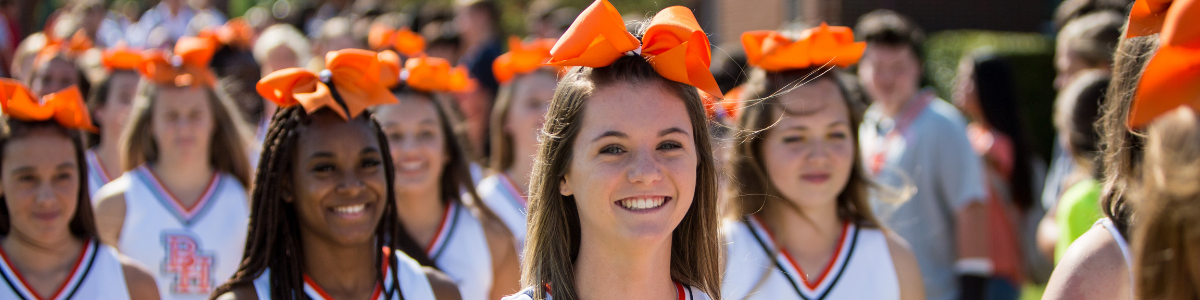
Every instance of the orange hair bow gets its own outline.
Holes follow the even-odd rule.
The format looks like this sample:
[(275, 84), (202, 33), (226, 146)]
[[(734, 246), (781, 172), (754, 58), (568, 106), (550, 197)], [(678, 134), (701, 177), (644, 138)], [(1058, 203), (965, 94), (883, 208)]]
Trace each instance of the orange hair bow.
[(720, 97), (721, 93), (715, 80), (709, 70), (711, 56), (709, 40), (698, 24), (692, 12), (686, 7), (674, 6), (663, 9), (653, 18), (647, 31), (640, 41), (627, 31), (622, 17), (612, 4), (605, 0), (597, 0), (581, 13), (551, 50), (551, 59), (547, 64), (562, 67), (581, 66), (594, 68), (608, 66), (623, 55), (644, 55), (656, 71), (665, 78), (694, 86), (707, 93)]
[(47, 121), (52, 119), (64, 127), (68, 128), (85, 130), (94, 133), (98, 131), (92, 122), (80, 91), (76, 86), (71, 86), (63, 90), (44, 96), (40, 99), (34, 97), (25, 85), (15, 80), (0, 77), (0, 108), (7, 115), (14, 119), (25, 121)]
[(435, 57), (419, 57), (407, 59), (401, 76), (409, 86), (415, 89), (428, 92), (467, 92), (475, 89), (474, 82), (469, 78), (467, 69), (462, 66), (451, 68), (447, 60)]
[(137, 70), (143, 59), (142, 53), (124, 48), (110, 48), (103, 51), (102, 63), (107, 69), (114, 70)]
[(493, 71), (498, 82), (502, 84), (507, 82), (512, 79), (515, 75), (528, 73), (543, 67), (550, 57), (550, 51), (553, 47), (555, 43), (555, 39), (537, 39), (523, 44), (520, 39), (514, 36), (509, 38), (509, 47), (510, 51), (498, 57), (493, 64)]
[(1129, 38), (1149, 35), (1159, 33), (1162, 29), (1168, 10), (1172, 4), (1173, 0), (1136, 0), (1130, 9), (1129, 16), (1127, 23), (1126, 37)]
[[(339, 51), (331, 52), (326, 55), (326, 70), (318, 74), (302, 68), (290, 68), (276, 71), (262, 78), (256, 86), (257, 93), (283, 107), (300, 104), (309, 114), (323, 108), (328, 108), (346, 120), (355, 118), (367, 108), (374, 105), (398, 103), (395, 97), (388, 89), (399, 81), (399, 56), (391, 51), (376, 52), (358, 49), (345, 49)], [(334, 98), (327, 84), (330, 80), (345, 105), (344, 111)]]
[(242, 17), (238, 17), (229, 20), (223, 25), (202, 30), (197, 36), (211, 39), (220, 44), (242, 49), (252, 48), (256, 33), (254, 28)]
[(1127, 121), (1130, 128), (1138, 128), (1149, 123), (1159, 116), (1180, 106), (1188, 106), (1200, 112), (1200, 29), (1194, 22), (1200, 18), (1200, 0), (1179, 0), (1173, 3), (1165, 16), (1160, 39), (1160, 47), (1148, 63), (1139, 82)]
[(776, 31), (752, 31), (742, 34), (742, 42), (746, 52), (748, 63), (768, 71), (777, 72), (788, 70), (801, 69), (829, 64), (844, 68), (856, 64), (861, 57), (866, 47), (866, 42), (854, 42), (854, 34), (850, 28), (841, 26), (829, 26), (823, 22), (819, 27), (807, 29), (801, 33), (801, 37), (794, 42)]
[(215, 76), (208, 67), (210, 61), (218, 46), (212, 39), (197, 37), (182, 37), (175, 44), (173, 56), (169, 56), (161, 50), (152, 50), (143, 54), (143, 59), (138, 66), (138, 71), (147, 79), (162, 85), (171, 85), (179, 87), (199, 85), (214, 86), (216, 82)]
[(93, 42), (85, 33), (82, 28), (66, 40), (48, 35), (47, 36), (49, 40), (47, 45), (35, 55), (35, 66), (39, 66), (47, 62), (61, 53), (72, 59), (93, 47)]
[(373, 49), (379, 50), (392, 47), (401, 54), (411, 57), (420, 55), (425, 49), (426, 43), (423, 37), (407, 28), (407, 27), (396, 30), (383, 25), (376, 25), (372, 26), (368, 34), (368, 45)]

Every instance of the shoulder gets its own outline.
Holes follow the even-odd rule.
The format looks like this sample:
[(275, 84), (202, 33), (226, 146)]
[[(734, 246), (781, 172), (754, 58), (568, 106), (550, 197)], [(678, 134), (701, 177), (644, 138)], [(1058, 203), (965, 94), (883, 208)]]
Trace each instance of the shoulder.
[(119, 200), (123, 205), (124, 199), (124, 195), (130, 188), (132, 179), (131, 178), (132, 174), (128, 172), (104, 185), (99, 189), (98, 189), (94, 198), (97, 207), (106, 202), (111, 202)]
[(902, 237), (893, 232), (880, 230), (882, 231), (888, 248), (889, 253), (894, 263), (899, 268), (903, 265), (911, 265), (915, 267), (917, 263), (916, 260), (915, 255), (910, 244)]
[(152, 274), (136, 261), (122, 254), (116, 254), (120, 263), (128, 291), (130, 295), (131, 299), (158, 299), (160, 295), (156, 281)]
[(214, 298), (217, 300), (258, 300), (257, 292), (254, 287), (250, 284), (243, 284), (235, 286), (229, 291)]
[(1047, 286), (1045, 299), (1106, 299), (1122, 293), (1128, 293), (1129, 279), (1127, 266), (1116, 239), (1102, 226), (1094, 226), (1072, 243), (1055, 269)]
[(427, 278), (437, 300), (462, 300), (457, 286), (446, 274), (429, 267), (423, 267), (422, 270)]
[(926, 112), (921, 115), (921, 118), (927, 122), (935, 123), (940, 125), (953, 127), (965, 132), (965, 127), (967, 123), (965, 119), (956, 107), (941, 99), (934, 99), (929, 105)]
[(884, 235), (889, 253), (892, 261), (899, 285), (902, 299), (925, 299), (924, 285), (921, 273), (920, 267), (909, 243), (896, 233), (888, 231), (881, 230)]

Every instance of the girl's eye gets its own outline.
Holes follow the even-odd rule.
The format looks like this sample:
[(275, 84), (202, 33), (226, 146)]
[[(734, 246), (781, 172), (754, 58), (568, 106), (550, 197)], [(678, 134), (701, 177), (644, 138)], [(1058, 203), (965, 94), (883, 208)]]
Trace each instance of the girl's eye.
[(57, 180), (66, 180), (70, 179), (72, 174), (68, 173), (60, 173), (62, 174), (58, 174), (55, 178)]
[(620, 148), (619, 146), (614, 145), (610, 145), (602, 148), (600, 151), (601, 154), (621, 154), (625, 152), (625, 150)]
[(847, 138), (849, 136), (844, 132), (832, 132), (834, 133), (830, 133), (829, 136), (831, 139), (842, 140)]
[(404, 138), (403, 137), (401, 134), (397, 133), (387, 134), (387, 139), (391, 141), (400, 141)]
[(311, 169), (315, 172), (323, 173), (324, 172), (330, 172), (336, 169), (335, 168), (332, 164), (319, 164), (315, 166)]
[(429, 139), (433, 138), (435, 134), (431, 131), (423, 131), (419, 134), (422, 139)]
[(781, 139), (785, 143), (792, 143), (803, 142), (804, 140), (805, 139), (801, 136), (786, 136)]
[(34, 182), (36, 181), (36, 177), (31, 175), (21, 175), (16, 177), (19, 182)]
[(381, 165), (382, 165), (382, 161), (380, 159), (374, 158), (367, 158), (369, 159), (364, 159), (361, 164), (361, 167), (366, 168), (370, 168), (377, 167)]
[(681, 149), (684, 147), (680, 143), (672, 141), (668, 141), (659, 145), (658, 149), (661, 150), (666, 150)]

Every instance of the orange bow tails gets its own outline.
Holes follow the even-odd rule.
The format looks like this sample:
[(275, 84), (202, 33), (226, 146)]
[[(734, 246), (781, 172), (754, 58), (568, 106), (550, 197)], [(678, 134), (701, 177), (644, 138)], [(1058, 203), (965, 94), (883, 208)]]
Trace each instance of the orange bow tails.
[(212, 39), (217, 43), (240, 49), (248, 49), (253, 47), (253, 42), (257, 36), (255, 30), (243, 17), (239, 17), (228, 20), (225, 24), (220, 26), (204, 29), (196, 35), (199, 37)]
[(423, 53), (426, 43), (423, 37), (407, 28), (393, 29), (386, 26), (377, 24), (371, 27), (368, 34), (368, 44), (372, 49), (381, 50), (391, 47), (401, 54), (410, 57), (418, 56)]
[(1200, 0), (1178, 0), (1172, 4), (1165, 17), (1160, 37), (1160, 47), (1147, 65), (1139, 82), (1127, 121), (1130, 128), (1139, 128), (1149, 123), (1159, 116), (1181, 106), (1187, 106), (1200, 112), (1200, 30), (1193, 21), (1200, 19)]
[(794, 41), (775, 31), (755, 31), (747, 32), (742, 35), (742, 41), (749, 64), (771, 72), (775, 72), (823, 66), (827, 64), (844, 68), (855, 65), (861, 57), (866, 47), (866, 42), (854, 42), (854, 34), (850, 28), (841, 26), (829, 26), (823, 22), (819, 27), (811, 28), (802, 32), (799, 39)]
[(138, 66), (138, 71), (147, 79), (161, 85), (168, 85), (177, 87), (202, 85), (212, 87), (216, 82), (215, 76), (208, 67), (210, 61), (218, 46), (210, 38), (192, 37), (183, 37), (176, 42), (173, 55), (169, 56), (161, 50), (151, 50), (143, 53), (143, 59)]
[(640, 41), (628, 32), (618, 11), (606, 0), (597, 0), (581, 13), (552, 49), (549, 65), (564, 67), (580, 66), (596, 68), (607, 66), (627, 53), (644, 55), (657, 72), (665, 78), (694, 86), (711, 95), (721, 97), (721, 93), (709, 69), (711, 56), (709, 40), (698, 24), (692, 12), (686, 7), (674, 6), (663, 9), (653, 18), (647, 31)]
[(420, 57), (407, 59), (401, 76), (407, 85), (415, 89), (427, 92), (469, 92), (474, 90), (476, 83), (469, 78), (467, 69), (462, 66), (452, 68), (447, 60), (435, 57)]
[(65, 89), (45, 96), (40, 99), (34, 97), (25, 85), (15, 80), (0, 77), (0, 109), (7, 115), (16, 120), (35, 122), (53, 120), (65, 128), (78, 129), (95, 133), (99, 130), (94, 127), (80, 91), (76, 86), (71, 86)]
[(1173, 0), (1136, 0), (1130, 9), (1126, 33), (1126, 38), (1139, 37), (1159, 33), (1162, 29), (1169, 8), (1172, 4)]
[[(346, 120), (355, 118), (370, 106), (397, 103), (398, 101), (388, 88), (399, 81), (399, 57), (392, 51), (377, 52), (357, 49), (345, 49), (339, 51), (331, 52), (326, 55), (326, 70), (318, 74), (302, 68), (288, 68), (271, 73), (261, 79), (256, 86), (257, 92), (265, 98), (283, 107), (301, 105), (309, 114), (323, 108), (328, 108)], [(345, 110), (335, 100), (326, 82), (331, 82), (345, 105)]]
[(524, 43), (518, 38), (514, 36), (509, 38), (508, 42), (510, 51), (498, 57), (493, 64), (493, 68), (494, 74), (498, 82), (502, 84), (506, 83), (519, 74), (524, 74), (532, 72), (544, 66), (550, 60), (550, 52), (556, 41), (555, 39), (537, 39)]
[(134, 51), (124, 48), (109, 48), (103, 52), (102, 63), (103, 66), (110, 70), (137, 70), (139, 65), (144, 59), (141, 52)]

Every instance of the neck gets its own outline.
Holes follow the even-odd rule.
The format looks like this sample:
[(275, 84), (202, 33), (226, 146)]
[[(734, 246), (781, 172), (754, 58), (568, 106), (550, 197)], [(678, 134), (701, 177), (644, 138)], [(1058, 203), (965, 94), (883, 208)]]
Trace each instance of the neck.
[(575, 289), (580, 299), (676, 299), (677, 294), (671, 274), (671, 240), (670, 236), (656, 244), (627, 241), (612, 243), (608, 241), (600, 241), (595, 238), (589, 239), (587, 232), (583, 232), (578, 256), (575, 263)]
[(920, 92), (915, 93), (917, 94), (910, 95), (906, 97), (902, 97), (894, 100), (895, 101), (881, 101), (879, 102), (883, 110), (883, 113), (889, 117), (893, 118), (899, 115), (903, 110)]
[(160, 157), (156, 163), (151, 166), (157, 178), (161, 180), (166, 187), (190, 187), (199, 184), (207, 185), (212, 177), (215, 170), (205, 161), (192, 161), (181, 159), (171, 159), (164, 157)]
[(827, 251), (834, 248), (840, 239), (843, 223), (837, 214), (837, 199), (831, 199), (820, 205), (800, 206), (798, 210), (790, 206), (775, 202), (768, 202), (766, 209), (757, 214), (776, 239), (777, 247), (783, 247), (792, 252), (807, 253)]
[(532, 172), (532, 162), (528, 161), (516, 160), (510, 169), (505, 172), (505, 174), (521, 194), (524, 196), (528, 195), (529, 184), (530, 180), (530, 175)]
[(426, 245), (436, 234), (444, 215), (445, 206), (438, 185), (434, 184), (431, 188), (426, 188), (419, 190), (396, 190), (396, 202), (400, 219), (406, 230), (421, 245)]
[(102, 172), (111, 179), (114, 179), (121, 175), (121, 144), (119, 140), (119, 133), (107, 134), (101, 136), (100, 143), (96, 146), (94, 151), (98, 159), (103, 166)]
[(304, 267), (306, 274), (324, 290), (331, 294), (348, 295), (359, 295), (372, 292), (376, 286), (378, 269), (375, 258), (380, 252), (380, 248), (374, 246), (372, 241), (350, 245), (342, 245), (303, 231), (301, 243), (304, 255)]
[(84, 246), (84, 242), (74, 237), (69, 233), (63, 233), (61, 237), (49, 242), (38, 242), (28, 238), (21, 234), (11, 233), (1, 241), (0, 245), (14, 268), (25, 274), (42, 274), (63, 271), (70, 272)]

